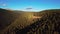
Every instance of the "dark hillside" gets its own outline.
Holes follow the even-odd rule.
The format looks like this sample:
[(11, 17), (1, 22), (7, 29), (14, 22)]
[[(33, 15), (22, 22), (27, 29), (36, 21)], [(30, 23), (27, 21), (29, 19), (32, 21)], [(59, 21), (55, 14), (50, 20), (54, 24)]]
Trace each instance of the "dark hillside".
[(0, 8), (0, 30), (4, 29), (5, 27), (9, 25), (13, 22), (14, 22), (14, 21), (18, 16), (18, 14), (17, 14), (12, 11), (7, 10), (3, 9)]

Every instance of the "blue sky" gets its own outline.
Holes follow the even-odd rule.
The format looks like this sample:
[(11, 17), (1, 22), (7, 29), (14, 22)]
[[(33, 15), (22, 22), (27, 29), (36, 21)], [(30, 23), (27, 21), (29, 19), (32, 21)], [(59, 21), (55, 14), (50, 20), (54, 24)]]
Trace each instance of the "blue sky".
[(60, 0), (0, 0), (0, 8), (3, 8), (15, 10), (26, 10), (26, 8), (32, 8), (32, 10), (40, 10), (53, 9), (60, 9)]

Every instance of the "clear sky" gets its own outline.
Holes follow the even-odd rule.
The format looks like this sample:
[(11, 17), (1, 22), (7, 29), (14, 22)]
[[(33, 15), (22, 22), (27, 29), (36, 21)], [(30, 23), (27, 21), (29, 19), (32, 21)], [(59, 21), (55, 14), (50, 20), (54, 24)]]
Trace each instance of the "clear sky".
[(26, 8), (32, 8), (32, 10), (40, 10), (53, 9), (60, 9), (60, 0), (0, 0), (0, 8), (4, 8), (16, 10), (26, 10)]

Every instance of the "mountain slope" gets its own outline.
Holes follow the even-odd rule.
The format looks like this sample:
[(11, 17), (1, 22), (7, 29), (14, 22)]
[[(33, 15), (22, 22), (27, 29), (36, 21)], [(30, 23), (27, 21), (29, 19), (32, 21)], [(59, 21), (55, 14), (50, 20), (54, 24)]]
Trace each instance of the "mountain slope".
[[(20, 15), (19, 16), (14, 22), (4, 29), (3, 28), (2, 34), (60, 34), (60, 10), (58, 9), (59, 10), (54, 9), (56, 10), (47, 10), (39, 12), (33, 13), (31, 13), (25, 12)], [(32, 19), (33, 16), (43, 16), (40, 18), (34, 19), (38, 21), (33, 21), (33, 17)]]

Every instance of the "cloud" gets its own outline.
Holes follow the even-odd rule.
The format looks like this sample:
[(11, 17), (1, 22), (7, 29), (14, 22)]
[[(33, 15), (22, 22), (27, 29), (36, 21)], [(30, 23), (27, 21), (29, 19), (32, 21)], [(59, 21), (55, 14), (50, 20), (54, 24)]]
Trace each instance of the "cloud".
[[(36, 7), (33, 7), (33, 6), (25, 6), (24, 8), (20, 9), (20, 10), (22, 10), (22, 11), (30, 11), (31, 12), (31, 11), (35, 11), (36, 12), (36, 11), (40, 11), (40, 9), (38, 9)], [(19, 10), (19, 9), (18, 10)]]
[(3, 3), (5, 4), (0, 4), (0, 6), (7, 6), (7, 4)]
[(2, 6), (7, 6), (7, 4), (2, 4)]
[(33, 6), (28, 6), (26, 7), (25, 7), (24, 11), (38, 11), (40, 10)]
[(32, 6), (28, 6), (28, 7), (25, 8), (27, 9), (33, 9), (33, 7)]

